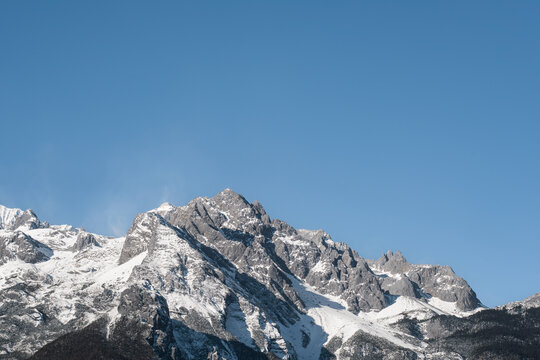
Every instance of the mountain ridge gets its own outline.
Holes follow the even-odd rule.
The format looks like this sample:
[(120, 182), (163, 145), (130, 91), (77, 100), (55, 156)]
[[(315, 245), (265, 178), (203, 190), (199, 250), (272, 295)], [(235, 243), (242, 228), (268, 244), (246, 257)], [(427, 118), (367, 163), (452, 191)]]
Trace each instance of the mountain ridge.
[[(439, 351), (454, 333), (440, 322), (447, 318), (461, 325), (484, 312), (509, 313), (508, 309), (485, 310), (468, 284), (447, 266), (410, 264), (399, 251), (386, 253), (377, 260), (364, 259), (346, 244), (334, 242), (325, 231), (295, 229), (283, 221), (271, 218), (257, 200), (251, 203), (229, 188), (211, 198), (199, 197), (180, 207), (165, 203), (155, 209), (137, 215), (125, 237), (112, 239), (68, 226), (40, 225), (30, 228), (25, 220), (20, 226), (36, 247), (45, 246), (51, 250), (50, 256), (30, 263), (16, 253), (4, 263), (0, 280), (0, 298), (14, 307), (0, 306), (0, 328), (10, 334), (9, 338), (0, 338), (0, 358), (52, 358), (89, 335), (112, 358), (137, 358), (137, 353), (160, 359), (234, 358), (331, 359), (361, 358), (359, 354), (381, 358), (464, 358), (476, 350), (474, 343), (460, 353), (452, 350)], [(521, 310), (515, 310), (511, 316), (532, 318), (533, 329), (536, 319), (535, 306)], [(31, 347), (16, 332), (27, 329), (35, 339)], [(0, 230), (5, 239), (20, 230), (12, 228)], [(523, 347), (538, 340), (534, 334)]]

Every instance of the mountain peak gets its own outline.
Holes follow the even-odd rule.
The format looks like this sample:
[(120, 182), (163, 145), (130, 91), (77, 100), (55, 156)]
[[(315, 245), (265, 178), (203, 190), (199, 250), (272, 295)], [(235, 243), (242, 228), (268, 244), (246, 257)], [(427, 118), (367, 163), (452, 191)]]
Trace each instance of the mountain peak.
[(36, 228), (40, 226), (40, 222), (35, 213), (30, 209), (24, 210), (17, 208), (10, 208), (0, 205), (0, 229), (13, 230), (21, 227), (31, 229)]
[(15, 218), (24, 212), (23, 211), (23, 210), (16, 208), (9, 208), (5, 206), (1, 205), (0, 206), (0, 226), (9, 224)]
[(156, 210), (165, 211), (175, 210), (175, 206), (168, 202), (163, 202)]
[(380, 258), (374, 262), (375, 267), (382, 270), (388, 271), (392, 273), (400, 273), (405, 271), (410, 265), (400, 251), (398, 249), (395, 253), (389, 249), (387, 252), (382, 254)]
[(389, 250), (386, 255), (388, 259), (392, 259), (406, 262), (406, 260), (401, 251), (399, 250), (395, 251), (397, 252), (392, 252), (392, 250)]
[(217, 194), (211, 199), (216, 200), (223, 200), (236, 201), (244, 203), (249, 204), (247, 201), (241, 194), (237, 193), (231, 189), (230, 188), (226, 188)]

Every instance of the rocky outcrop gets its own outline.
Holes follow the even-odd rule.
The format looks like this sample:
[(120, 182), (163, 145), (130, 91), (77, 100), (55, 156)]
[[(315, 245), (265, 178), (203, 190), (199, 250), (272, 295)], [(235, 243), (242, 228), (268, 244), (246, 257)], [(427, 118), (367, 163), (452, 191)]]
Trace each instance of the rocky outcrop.
[(383, 276), (382, 287), (392, 294), (419, 297), (436, 297), (444, 301), (456, 303), (459, 309), (467, 311), (475, 309), (481, 305), (475, 293), (465, 280), (457, 276), (449, 266), (431, 265), (418, 265), (410, 264), (398, 250), (396, 253), (389, 251), (376, 261), (372, 263), (373, 269), (392, 276)]
[(77, 239), (75, 243), (72, 248), (73, 251), (80, 251), (92, 246), (100, 246), (95, 236), (92, 234), (85, 231), (80, 231), (77, 236)]
[(347, 302), (348, 308), (351, 312), (366, 311), (373, 309), (383, 309), (386, 305), (386, 300), (377, 278), (370, 269), (366, 261), (346, 244), (333, 242), (329, 235), (322, 231), (295, 230), (280, 220), (272, 222), (275, 226), (272, 240), (277, 256), (287, 265), (294, 275), (303, 280), (323, 293), (340, 297)]
[(52, 256), (52, 250), (48, 247), (32, 238), (24, 233), (19, 231), (13, 232), (0, 232), (0, 265), (8, 261), (18, 259), (27, 263), (35, 263), (47, 260)]
[(152, 240), (153, 231), (162, 219), (158, 215), (151, 213), (145, 213), (137, 215), (127, 233), (121, 255), (119, 259), (119, 264), (122, 264), (137, 255), (148, 250), (149, 247)]
[(108, 339), (119, 349), (123, 356), (130, 359), (163, 359), (172, 360), (181, 359), (180, 353), (175, 344), (173, 333), (173, 326), (169, 314), (169, 310), (166, 299), (154, 288), (148, 280), (141, 284), (134, 284), (122, 292), (118, 309), (120, 317), (114, 324)]

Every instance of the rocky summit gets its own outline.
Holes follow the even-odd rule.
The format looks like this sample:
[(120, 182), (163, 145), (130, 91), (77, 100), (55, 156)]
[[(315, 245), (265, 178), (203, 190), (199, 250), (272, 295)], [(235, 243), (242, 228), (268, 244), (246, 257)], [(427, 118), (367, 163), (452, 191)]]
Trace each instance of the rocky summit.
[(400, 251), (384, 253), (379, 259), (365, 259), (345, 243), (334, 241), (325, 231), (296, 229), (280, 219), (272, 219), (259, 202), (251, 202), (227, 188), (212, 198), (200, 197), (179, 208), (167, 203), (155, 209), (137, 215), (125, 237), (116, 238), (95, 234), (67, 225), (52, 225), (40, 221), (34, 212), (0, 207), (0, 359), (346, 359), (540, 359), (540, 295), (493, 309), (484, 307), (470, 286), (448, 266), (410, 264)]

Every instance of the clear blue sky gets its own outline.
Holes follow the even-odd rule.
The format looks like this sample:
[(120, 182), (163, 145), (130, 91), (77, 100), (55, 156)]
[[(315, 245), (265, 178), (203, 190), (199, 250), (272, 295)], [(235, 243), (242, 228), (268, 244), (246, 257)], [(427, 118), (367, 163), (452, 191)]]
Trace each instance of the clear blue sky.
[(110, 234), (124, 234), (137, 212), (148, 210), (166, 200), (179, 206), (197, 195), (210, 196), (229, 186), (252, 201), (258, 198), (272, 217), (279, 217), (297, 227), (326, 229), (335, 240), (348, 242), (364, 257), (375, 258), (388, 249), (400, 249), (411, 262), (448, 264), (469, 281), (483, 302), (491, 306), (523, 298), (540, 290), (540, 2), (534, 1), (89, 1), (2, 1), (0, 5), (0, 203), (12, 207), (33, 208), (43, 220), (82, 226), (91, 231)]

